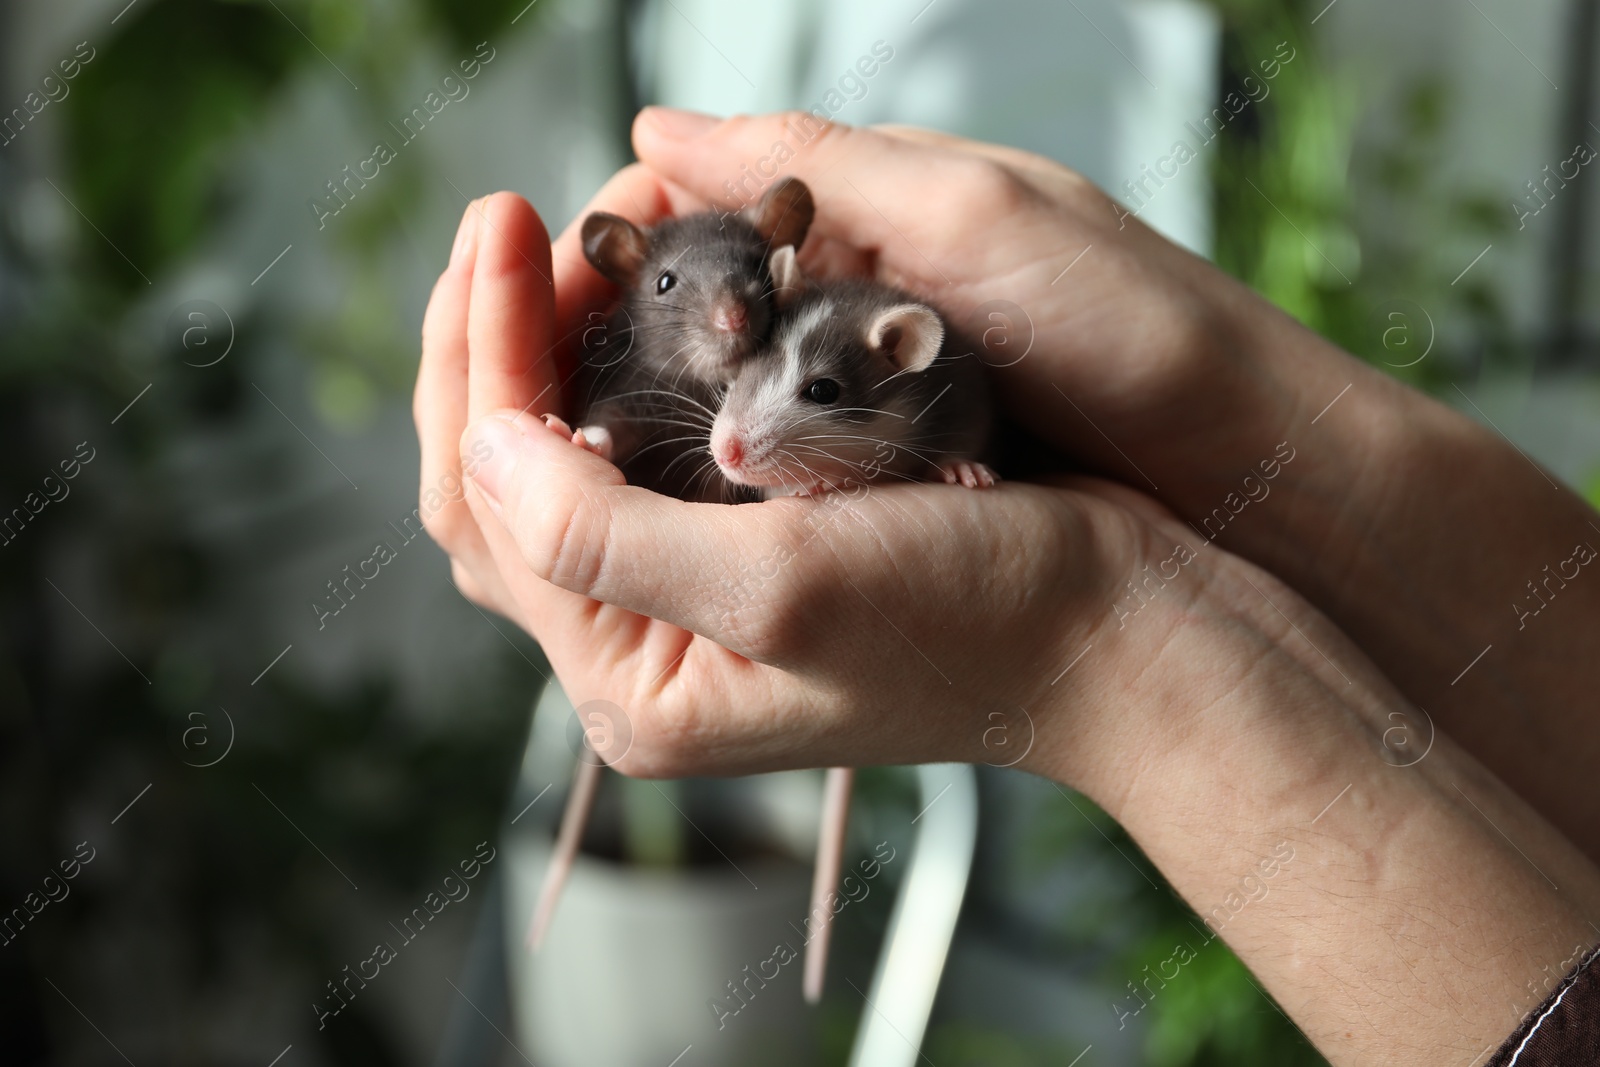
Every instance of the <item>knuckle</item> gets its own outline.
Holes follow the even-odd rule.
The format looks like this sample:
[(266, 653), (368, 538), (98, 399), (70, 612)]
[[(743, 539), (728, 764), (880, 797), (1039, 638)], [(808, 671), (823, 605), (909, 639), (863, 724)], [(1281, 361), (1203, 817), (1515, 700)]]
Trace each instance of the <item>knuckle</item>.
[(432, 287), (420, 329), (420, 339), (424, 349), (432, 348), (451, 339), (447, 329), (447, 317), (443, 306), (453, 281), (448, 272), (441, 274)]
[(428, 498), (424, 494), (418, 512), (423, 528), (435, 542), (452, 555), (457, 555), (464, 548), (471, 533), (477, 528), (466, 508), (458, 504), (448, 504), (442, 507), (430, 508)]
[(468, 600), (481, 607), (497, 610), (498, 606), (470, 569), (458, 559), (451, 558), (451, 578), (456, 587)]
[(1051, 161), (1048, 173), (1049, 179), (1058, 186), (1063, 197), (1075, 197), (1086, 200), (1092, 200), (1097, 197), (1108, 198), (1106, 194), (1091, 180), (1076, 170)]
[(411, 412), (414, 425), (418, 433), (420, 445), (424, 449), (429, 448), (428, 431), (430, 423), (431, 402), (432, 398), (420, 375), (412, 393), (411, 404)]
[(1033, 200), (1034, 191), (1024, 178), (1009, 166), (996, 160), (976, 156), (964, 158), (953, 164), (952, 187), (958, 190), (962, 198), (993, 213), (1007, 214), (1025, 207)]
[(539, 577), (558, 586), (587, 596), (600, 578), (607, 558), (609, 509), (604, 496), (592, 493), (577, 485), (568, 485), (548, 499), (536, 501), (521, 499), (509, 503), (507, 513), (526, 562)]
[[(733, 136), (747, 135), (752, 141), (765, 141), (777, 130), (783, 140), (813, 158), (819, 149), (831, 151), (837, 142), (849, 135), (853, 128), (830, 118), (826, 118), (811, 111), (795, 108), (774, 114), (757, 116), (739, 115), (727, 120), (728, 129)], [(794, 131), (800, 131), (804, 139), (799, 141)]]
[(835, 131), (847, 128), (829, 118), (825, 118), (803, 108), (792, 108), (784, 110), (773, 116), (737, 116), (730, 121), (749, 124), (764, 131), (774, 126), (781, 130), (812, 130), (819, 127), (824, 131)]
[(1118, 222), (1116, 228), (1121, 229), (1121, 217), (1126, 210), (1115, 197), (1084, 179), (1079, 179), (1078, 184), (1062, 186), (1058, 191), (1058, 201), (1079, 212), (1081, 216), (1098, 225), (1110, 226), (1112, 222)]

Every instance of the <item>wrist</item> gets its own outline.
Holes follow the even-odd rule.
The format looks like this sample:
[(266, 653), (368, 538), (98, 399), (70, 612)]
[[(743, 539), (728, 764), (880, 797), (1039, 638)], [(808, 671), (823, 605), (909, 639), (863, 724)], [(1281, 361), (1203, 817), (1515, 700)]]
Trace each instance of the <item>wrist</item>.
[[(1273, 613), (1273, 607), (1246, 585), (1242, 592), (1258, 599), (1253, 607), (1229, 589), (1244, 585), (1232, 574), (1244, 565), (1176, 528), (1169, 539), (1152, 541), (1118, 577), (1094, 626), (1076, 638), (1077, 649), (1062, 649), (1060, 675), (1043, 681), (1041, 727), (1027, 769), (1083, 792), (1120, 822), (1149, 787), (1151, 776), (1162, 777), (1198, 758), (1201, 765), (1230, 760), (1287, 729), (1279, 706), (1249, 691), (1261, 685), (1249, 677), (1257, 661), (1274, 650), (1260, 615)], [(1310, 721), (1294, 720), (1293, 729), (1310, 730)], [(1268, 578), (1257, 575), (1257, 586), (1275, 588)], [(1273, 590), (1280, 604), (1293, 594)]]
[(1244, 384), (1230, 424), (1217, 421), (1226, 452), (1195, 454), (1173, 504), (1198, 535), (1273, 572), (1325, 609), (1372, 563), (1374, 541), (1386, 534), (1381, 521), (1395, 508), (1400, 480), (1418, 467), (1419, 453), (1430, 436), (1438, 437), (1438, 416), (1460, 417), (1326, 341), (1233, 280), (1218, 279), (1236, 293), (1226, 299), (1217, 297), (1199, 343), (1217, 348), (1242, 367), (1232, 376)]
[[(1263, 728), (1245, 720), (1273, 712), (1270, 704), (1234, 701), (1234, 689), (1264, 646), (1262, 613), (1274, 614), (1269, 602), (1237, 576), (1246, 565), (1212, 546), (1169, 517), (1146, 522), (1123, 514), (1124, 523), (1099, 529), (1091, 542), (1111, 546), (1091, 572), (1101, 576), (1097, 607), (1089, 609), (1060, 645), (1055, 660), (1037, 683), (1034, 706), (1041, 710), (1035, 743), (1024, 768), (1082, 791), (1117, 819), (1149, 767), (1182, 760), (1200, 747)], [(1258, 573), (1257, 587), (1282, 590), (1273, 594), (1284, 602), (1293, 595)], [(1224, 720), (1217, 719), (1222, 707), (1233, 707)]]

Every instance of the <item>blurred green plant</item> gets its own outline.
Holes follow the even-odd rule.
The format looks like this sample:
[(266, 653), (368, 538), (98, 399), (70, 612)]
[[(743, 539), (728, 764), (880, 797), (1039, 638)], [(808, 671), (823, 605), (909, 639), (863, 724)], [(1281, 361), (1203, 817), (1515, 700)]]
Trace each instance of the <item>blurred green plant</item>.
[(68, 122), (64, 140), (66, 183), (76, 203), (131, 264), (95, 243), (84, 243), (85, 265), (94, 270), (96, 280), (129, 298), (145, 284), (139, 273), (157, 277), (173, 267), (209, 233), (231, 204), (222, 176), (237, 140), (251, 131), (306, 52), (305, 42), (270, 5), (199, 0), (164, 0), (136, 8), (79, 79), (76, 90), (64, 103)]
[(1161, 988), (1145, 1043), (1148, 1067), (1233, 1067), (1243, 1064), (1283, 1067), (1316, 1067), (1326, 1062), (1271, 999), (1256, 986), (1246, 967), (1220, 941), (1202, 945), (1195, 930), (1183, 923), (1152, 936), (1144, 954), (1147, 960), (1167, 959), (1176, 943), (1185, 941), (1198, 947), (1194, 959), (1183, 967), (1178, 978)]
[(926, 1039), (924, 1053), (928, 1062), (945, 1067), (1032, 1067), (1039, 1064), (1069, 1064), (1083, 1049), (1081, 1044), (1075, 1047), (1069, 1043), (1025, 1038), (1009, 1032), (952, 1021), (933, 1025)]
[[(309, 355), (311, 396), (337, 426), (358, 423), (381, 405), (404, 406), (416, 344), (397, 330), (415, 314), (384, 269), (397, 239), (392, 218), (438, 181), (418, 152), (360, 210), (391, 213), (383, 223), (357, 216), (337, 237), (346, 275), (325, 319), (300, 317), (266, 305), (236, 322), (229, 358), (203, 369), (184, 369), (150, 329), (148, 298), (192, 265), (241, 213), (238, 161), (305, 77), (330, 77), (329, 61), (361, 79), (360, 104), (385, 117), (401, 111), (404, 74), (442, 45), (452, 57), (504, 32), (526, 2), (418, 0), (372, 7), (320, 0), (142, 0), (93, 38), (97, 52), (57, 111), (60, 157), (30, 156), (78, 211), (59, 203), (65, 234), (37, 225), (0, 228), (0, 441), (6, 449), (0, 492), (10, 509), (85, 436), (99, 449), (65, 502), (43, 513), (0, 553), (0, 825), (9, 844), (0, 879), (9, 896), (54, 864), (62, 841), (90, 838), (109, 855), (92, 875), (123, 864), (117, 886), (85, 879), (0, 962), (0, 1029), (16, 1062), (55, 1062), (76, 1054), (45, 1028), (59, 1008), (41, 973), (72, 989), (125, 976), (113, 959), (138, 960), (137, 980), (118, 992), (118, 1012), (211, 1004), (267, 1013), (284, 989), (314, 989), (344, 966), (350, 914), (327, 894), (348, 889), (284, 815), (291, 816), (363, 883), (360, 900), (416, 899), (478, 842), (494, 836), (516, 773), (531, 697), (543, 668), (526, 639), (487, 670), (457, 676), (451, 715), (427, 723), (393, 678), (368, 676), (329, 683), (287, 661), (257, 684), (263, 624), (239, 591), (278, 564), (348, 533), (309, 518), (307, 488), (294, 482), (293, 439), (256, 435), (246, 402), (261, 403), (249, 384), (269, 373), (268, 353), (291, 345)], [(369, 1003), (359, 1003), (317, 1037), (329, 1062), (382, 1065), (416, 1062)], [(197, 1020), (168, 1063), (215, 1062)], [(112, 830), (87, 815), (118, 807), (143, 797)], [(16, 195), (24, 177), (7, 159), (0, 180)], [(184, 766), (213, 758), (232, 737), (232, 750), (215, 768)], [(116, 636), (117, 652), (99, 645), (91, 626)], [(515, 30), (535, 29), (535, 10)]]
[[(1215, 0), (1224, 20), (1224, 91), (1241, 89), (1242, 79), (1283, 40), (1299, 53), (1236, 135), (1223, 138), (1213, 159), (1217, 263), (1306, 325), (1403, 381), (1435, 392), (1461, 377), (1471, 362), (1525, 363), (1533, 353), (1514, 337), (1505, 305), (1489, 275), (1479, 273), (1454, 286), (1454, 271), (1474, 253), (1441, 258), (1439, 248), (1474, 250), (1508, 233), (1511, 219), (1490, 190), (1464, 188), (1440, 172), (1441, 147), (1452, 105), (1447, 86), (1437, 74), (1415, 74), (1402, 90), (1402, 104), (1392, 122), (1370, 122), (1372, 98), (1355, 73), (1334, 67), (1308, 25), (1326, 0)], [(1448, 323), (1456, 326), (1450, 337), (1439, 336), (1438, 327)]]
[(1600, 510), (1600, 467), (1590, 472), (1584, 483), (1581, 490), (1583, 497), (1594, 507)]
[[(1137, 890), (1127, 895), (1103, 893), (1104, 900), (1115, 900), (1115, 922), (1091, 906), (1059, 917), (1057, 951), (1100, 962), (1097, 973), (1104, 984), (1107, 1010), (1115, 1016), (1119, 1007), (1144, 1030), (1145, 1067), (1234, 1067), (1266, 1063), (1278, 1067), (1319, 1067), (1326, 1062), (1258, 985), (1223, 941), (1212, 937), (1196, 912), (1181, 899), (1120, 826), (1085, 796), (1065, 793), (1050, 796), (1032, 830), (1034, 855), (1041, 858), (1069, 856), (1078, 868), (1088, 870), (1097, 858), (1124, 874), (1128, 863), (1138, 872)], [(1141, 1003), (1129, 990), (1160, 970), (1162, 962), (1176, 962), (1178, 970)], [(1189, 950), (1174, 960), (1179, 944)]]

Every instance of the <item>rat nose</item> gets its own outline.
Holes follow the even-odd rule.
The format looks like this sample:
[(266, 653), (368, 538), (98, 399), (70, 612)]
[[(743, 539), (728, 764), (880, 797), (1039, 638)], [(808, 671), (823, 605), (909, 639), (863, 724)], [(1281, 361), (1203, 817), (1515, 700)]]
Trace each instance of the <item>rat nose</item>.
[(719, 433), (714, 435), (711, 444), (712, 454), (719, 466), (736, 470), (740, 467), (744, 457), (744, 447), (740, 436), (736, 433)]
[(712, 324), (717, 330), (728, 333), (736, 333), (744, 331), (748, 324), (748, 312), (744, 303), (735, 297), (717, 303), (713, 309), (711, 318)]

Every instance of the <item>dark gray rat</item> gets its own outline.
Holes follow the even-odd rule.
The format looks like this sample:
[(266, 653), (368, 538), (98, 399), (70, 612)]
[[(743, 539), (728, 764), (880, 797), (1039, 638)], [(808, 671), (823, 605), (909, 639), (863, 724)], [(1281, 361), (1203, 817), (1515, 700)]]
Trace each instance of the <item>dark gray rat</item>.
[(666, 220), (646, 230), (614, 215), (597, 211), (585, 219), (581, 230), (585, 256), (594, 268), (622, 289), (622, 299), (603, 330), (590, 332), (576, 380), (578, 441), (619, 465), (629, 482), (688, 499), (725, 499), (729, 496), (702, 448), (723, 386), (734, 377), (741, 362), (764, 344), (773, 319), (774, 285), (769, 265), (777, 250), (801, 246), (814, 216), (814, 202), (804, 182), (787, 177), (768, 190), (757, 204), (740, 213), (707, 212)]

